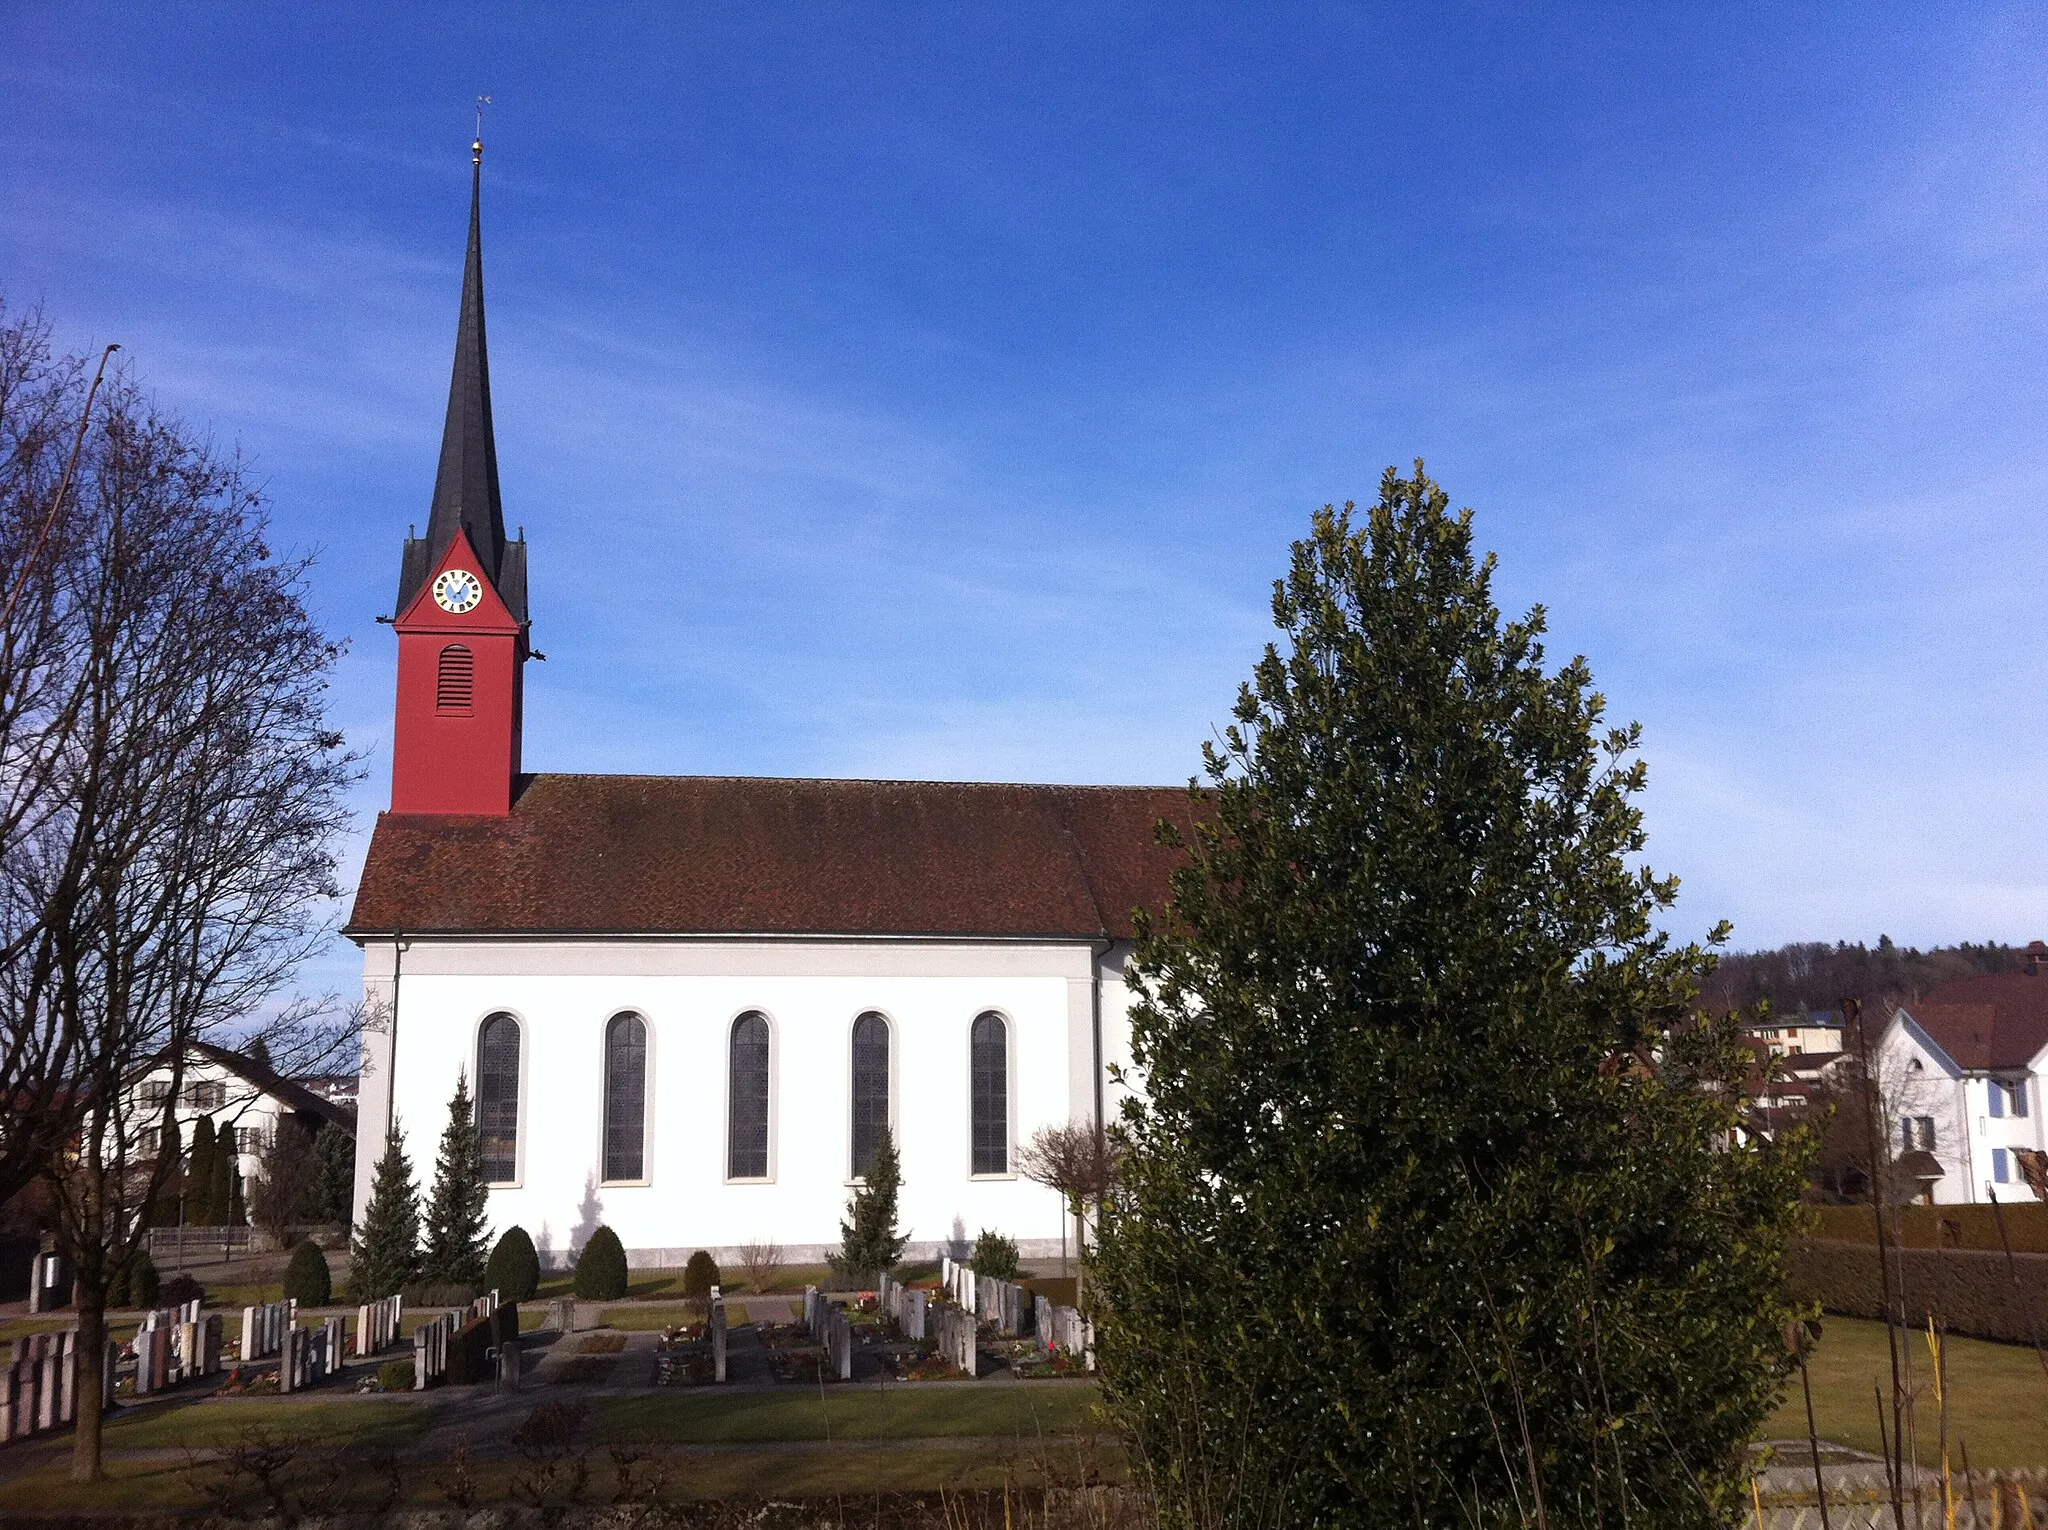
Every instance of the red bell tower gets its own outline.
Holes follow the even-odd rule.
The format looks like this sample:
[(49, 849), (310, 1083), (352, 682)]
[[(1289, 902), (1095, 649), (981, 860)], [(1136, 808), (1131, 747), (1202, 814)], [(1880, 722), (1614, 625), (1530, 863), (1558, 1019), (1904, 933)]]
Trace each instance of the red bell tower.
[(529, 654), (525, 542), (505, 535), (491, 416), (480, 247), (480, 141), (473, 144), (473, 187), (468, 249), (448, 409), (427, 535), (406, 541), (393, 624), (400, 638), (391, 809), (394, 813), (501, 815), (509, 813), (521, 765), (522, 669)]

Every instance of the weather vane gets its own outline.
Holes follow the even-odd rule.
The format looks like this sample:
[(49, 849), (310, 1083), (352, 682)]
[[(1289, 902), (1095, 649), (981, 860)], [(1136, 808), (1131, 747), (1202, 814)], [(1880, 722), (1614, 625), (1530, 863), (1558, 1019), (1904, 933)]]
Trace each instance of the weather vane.
[(472, 146), (474, 159), (479, 163), (483, 149), (483, 143), (481, 135), (482, 119), (485, 107), (491, 104), (492, 98), (487, 95), (481, 95), (476, 98), (476, 136)]

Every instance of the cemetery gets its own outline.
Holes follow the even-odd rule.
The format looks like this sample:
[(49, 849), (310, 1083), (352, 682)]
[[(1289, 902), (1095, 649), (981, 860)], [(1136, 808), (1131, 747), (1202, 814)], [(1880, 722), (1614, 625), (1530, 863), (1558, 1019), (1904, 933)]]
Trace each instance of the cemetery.
[[(666, 1279), (641, 1274), (641, 1293), (598, 1302), (560, 1293), (559, 1281), (523, 1308), (490, 1291), (459, 1307), (415, 1305), (399, 1292), (376, 1301), (313, 1307), (288, 1298), (209, 1308), (198, 1299), (134, 1314), (110, 1313), (107, 1352), (109, 1481), (90, 1502), (119, 1502), (114, 1486), (131, 1471), (123, 1452), (187, 1448), (229, 1459), (253, 1431), (310, 1452), (404, 1439), (407, 1456), (438, 1460), (467, 1420), (513, 1418), (538, 1408), (594, 1409), (581, 1435), (594, 1449), (613, 1437), (681, 1448), (759, 1429), (770, 1451), (777, 1439), (890, 1439), (909, 1431), (944, 1439), (963, 1433), (1070, 1440), (1093, 1435), (1092, 1388), (1019, 1391), (1018, 1384), (1087, 1374), (1089, 1333), (1079, 1313), (1018, 1282), (975, 1277), (968, 1264), (950, 1259), (881, 1277), (874, 1290), (837, 1290), (810, 1279), (800, 1289), (677, 1301)], [(65, 1325), (13, 1338), (0, 1379), (0, 1439), (30, 1448), (0, 1451), (0, 1483), (61, 1481), (61, 1452), (75, 1419), (76, 1329)], [(964, 1483), (996, 1457), (986, 1443), (917, 1454), (919, 1470)], [(898, 1401), (907, 1391), (954, 1397), (934, 1413)], [(671, 1398), (683, 1411), (648, 1413), (647, 1406)], [(59, 1308), (36, 1314), (35, 1322), (63, 1323)], [(875, 1468), (902, 1477), (903, 1463)], [(437, 1501), (422, 1477), (422, 1500)]]

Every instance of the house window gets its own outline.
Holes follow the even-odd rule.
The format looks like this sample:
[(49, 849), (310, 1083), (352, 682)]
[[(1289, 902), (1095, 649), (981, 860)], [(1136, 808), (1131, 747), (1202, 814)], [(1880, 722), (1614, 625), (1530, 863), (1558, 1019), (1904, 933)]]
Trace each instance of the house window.
[(1990, 1113), (1993, 1118), (2009, 1115), (2016, 1118), (2025, 1118), (2028, 1114), (2027, 1082), (2023, 1079), (2010, 1081), (1992, 1080), (1990, 1084)]
[(1988, 1081), (1988, 1106), (1990, 1118), (2001, 1118), (2005, 1115), (2006, 1085), (2001, 1081), (1994, 1079)]
[(161, 1128), (152, 1126), (143, 1128), (137, 1132), (135, 1144), (136, 1156), (144, 1158), (152, 1158), (157, 1154), (161, 1140)]
[(482, 1140), (484, 1177), (490, 1183), (511, 1183), (518, 1178), (517, 1148), (520, 1084), (520, 1027), (512, 1015), (500, 1012), (487, 1017), (479, 1031), (476, 1074), (478, 1128)]
[(202, 1081), (196, 1080), (188, 1084), (186, 1091), (187, 1101), (193, 1110), (209, 1111), (221, 1108), (226, 1102), (226, 1084), (217, 1080)]
[(647, 1039), (645, 1022), (637, 1014), (627, 1013), (614, 1016), (607, 1026), (605, 1048), (604, 1178), (608, 1181), (638, 1181), (644, 1179), (644, 1130)]
[(890, 1037), (888, 1021), (879, 1013), (868, 1012), (858, 1016), (853, 1025), (851, 1051), (851, 1173), (856, 1177), (866, 1176), (881, 1134), (889, 1119)]
[(2010, 1182), (2009, 1157), (2007, 1150), (2003, 1148), (1993, 1148), (1991, 1155), (1992, 1160), (1993, 1180), (1997, 1183), (2004, 1184)]
[(455, 644), (444, 647), (440, 653), (437, 679), (436, 708), (438, 712), (464, 714), (471, 710), (473, 697), (474, 657), (471, 650), (463, 645)]
[(261, 1127), (246, 1126), (234, 1128), (235, 1147), (238, 1153), (252, 1155), (261, 1155), (268, 1143), (268, 1133)]
[(976, 1017), (970, 1033), (972, 1173), (979, 1175), (1009, 1173), (1007, 1021), (992, 1010)]
[(729, 1120), (728, 1177), (734, 1179), (767, 1179), (769, 1172), (771, 1035), (767, 1018), (756, 1010), (737, 1017), (731, 1029), (729, 1048)]
[(160, 1108), (170, 1096), (171, 1084), (167, 1079), (149, 1079), (142, 1084), (140, 1094), (141, 1103), (148, 1108)]

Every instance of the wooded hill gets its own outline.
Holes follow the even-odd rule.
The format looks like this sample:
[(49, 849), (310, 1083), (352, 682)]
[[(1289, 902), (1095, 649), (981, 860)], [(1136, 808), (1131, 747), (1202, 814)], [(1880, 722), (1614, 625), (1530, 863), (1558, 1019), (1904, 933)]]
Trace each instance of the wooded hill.
[(1913, 1000), (1952, 978), (2016, 969), (2022, 958), (2021, 948), (1996, 942), (1970, 943), (1921, 950), (1897, 945), (1883, 934), (1874, 948), (1859, 942), (1806, 942), (1789, 944), (1775, 950), (1725, 954), (1702, 988), (1700, 1003), (1716, 1013), (1768, 1004), (1779, 1014), (1838, 1010), (1845, 998), (1861, 999), (1867, 1006)]

